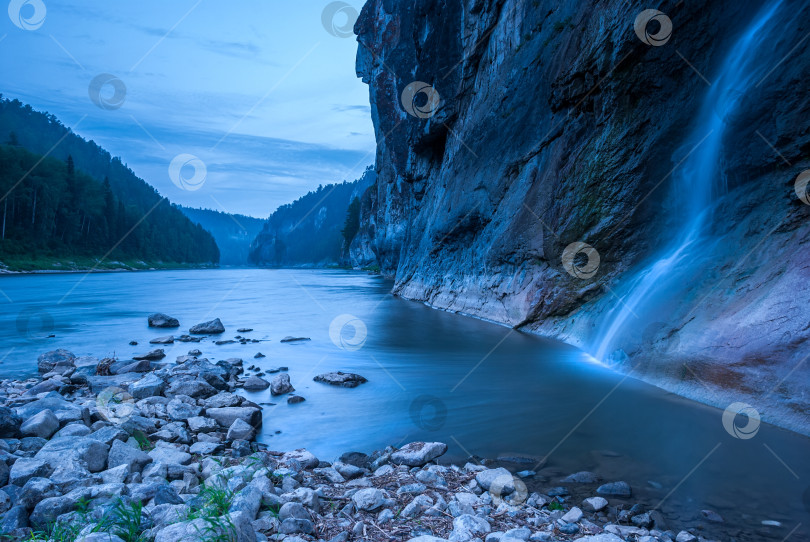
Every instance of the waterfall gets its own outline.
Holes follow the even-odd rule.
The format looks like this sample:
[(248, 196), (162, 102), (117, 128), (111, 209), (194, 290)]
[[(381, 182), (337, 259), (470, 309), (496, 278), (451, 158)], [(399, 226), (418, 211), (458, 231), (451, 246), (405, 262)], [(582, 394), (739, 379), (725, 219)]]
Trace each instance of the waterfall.
[(735, 111), (743, 95), (757, 79), (761, 70), (751, 65), (756, 49), (762, 42), (764, 28), (782, 3), (778, 0), (762, 10), (733, 46), (722, 64), (721, 71), (712, 82), (699, 112), (694, 129), (678, 153), (685, 157), (673, 176), (673, 193), (683, 215), (683, 227), (655, 261), (641, 271), (623, 288), (621, 300), (608, 314), (609, 327), (598, 338), (595, 358), (606, 363), (606, 355), (614, 351), (616, 338), (629, 324), (631, 318), (642, 318), (656, 300), (672, 291), (681, 264), (694, 258), (695, 247), (701, 242), (713, 199), (726, 191), (725, 175), (720, 169), (723, 139), (726, 133), (727, 120)]

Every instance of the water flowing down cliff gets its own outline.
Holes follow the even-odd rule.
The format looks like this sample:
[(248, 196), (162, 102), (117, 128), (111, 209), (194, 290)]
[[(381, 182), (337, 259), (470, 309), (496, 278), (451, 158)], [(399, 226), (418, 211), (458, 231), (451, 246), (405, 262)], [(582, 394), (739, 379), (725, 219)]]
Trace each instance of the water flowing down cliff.
[(628, 293), (620, 298), (607, 317), (606, 329), (599, 338), (595, 355), (598, 360), (605, 360), (609, 354), (616, 360), (622, 360), (625, 354), (621, 350), (610, 352), (614, 341), (627, 328), (629, 318), (649, 318), (652, 311), (659, 310), (653, 322), (663, 319), (660, 309), (672, 302), (671, 293), (683, 290), (684, 269), (688, 273), (705, 266), (705, 260), (700, 256), (712, 253), (715, 247), (707, 246), (706, 230), (712, 199), (726, 194), (725, 171), (720, 167), (723, 161), (723, 143), (730, 122), (745, 93), (767, 69), (767, 65), (759, 64), (751, 61), (758, 48), (764, 44), (769, 23), (780, 3), (776, 2), (755, 17), (753, 22), (731, 49), (714, 84), (710, 85), (691, 134), (680, 151), (686, 156), (673, 175), (672, 196), (664, 209), (677, 211), (680, 203), (682, 227), (675, 232), (674, 241), (650, 266), (642, 270), (626, 289)]
[(698, 8), (668, 1), (652, 10), (637, 2), (608, 1), (595, 6), (574, 2), (505, 0), (392, 2), (369, 0), (355, 27), (358, 38), (357, 74), (368, 84), (377, 140), (377, 182), (367, 196), (361, 229), (384, 274), (395, 278), (395, 294), (571, 342), (617, 368), (680, 394), (724, 408), (735, 400), (754, 404), (764, 419), (807, 433), (809, 367), (801, 351), (810, 334), (807, 240), (809, 210), (793, 183), (808, 166), (810, 95), (801, 83), (810, 57), (804, 41), (810, 6), (796, 1), (712, 2)]

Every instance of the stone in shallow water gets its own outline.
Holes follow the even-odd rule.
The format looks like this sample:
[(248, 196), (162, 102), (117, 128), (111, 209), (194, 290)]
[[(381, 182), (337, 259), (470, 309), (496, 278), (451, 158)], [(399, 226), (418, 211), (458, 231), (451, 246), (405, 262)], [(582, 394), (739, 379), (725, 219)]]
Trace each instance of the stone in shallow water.
[(287, 336), (280, 340), (281, 343), (290, 343), (299, 342), (310, 341), (311, 339), (307, 337), (301, 337)]
[(581, 471), (576, 473), (575, 473), (568, 476), (561, 481), (564, 483), (569, 483), (592, 484), (598, 482), (599, 478), (594, 473), (587, 471)]
[(630, 486), (626, 482), (620, 481), (607, 483), (601, 486), (597, 489), (597, 493), (601, 495), (624, 497), (630, 497), (632, 493)]
[(179, 322), (177, 319), (162, 313), (154, 313), (148, 316), (148, 327), (168, 328), (179, 327)]
[(266, 389), (271, 386), (269, 382), (257, 376), (250, 376), (245, 382), (244, 386), (243, 386), (246, 391), (261, 391)]
[(289, 393), (295, 391), (294, 387), (291, 385), (290, 378), (288, 374), (283, 374), (276, 376), (270, 384), (271, 394), (274, 395), (279, 395)]
[(367, 382), (366, 378), (358, 374), (352, 373), (345, 373), (341, 371), (325, 373), (312, 378), (315, 381), (325, 383), (336, 386), (348, 388), (353, 388)]
[(194, 334), (219, 334), (224, 332), (225, 328), (219, 318), (217, 318), (211, 321), (201, 323), (193, 326), (189, 329), (189, 333)]

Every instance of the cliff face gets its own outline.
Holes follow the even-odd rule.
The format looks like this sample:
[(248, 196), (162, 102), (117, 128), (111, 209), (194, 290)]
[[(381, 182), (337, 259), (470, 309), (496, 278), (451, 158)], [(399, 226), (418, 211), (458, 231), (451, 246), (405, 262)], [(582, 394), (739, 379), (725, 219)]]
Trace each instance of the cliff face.
[[(377, 181), (364, 206), (364, 233), (384, 273), (395, 278), (395, 294), (566, 340), (592, 353), (604, 349), (603, 361), (667, 389), (724, 408), (736, 400), (752, 404), (766, 420), (808, 433), (810, 363), (804, 362), (810, 317), (807, 243), (810, 211), (794, 191), (794, 179), (810, 165), (810, 95), (802, 81), (810, 64), (810, 49), (798, 45), (810, 30), (810, 4), (783, 0), (744, 56), (750, 76), (737, 86), (717, 81), (735, 48), (771, 3), (721, 0), (696, 7), (672, 0), (657, 6), (672, 22), (671, 39), (658, 47), (643, 42), (634, 31), (634, 20), (648, 5), (617, 0), (596, 3), (553, 0), (368, 0), (354, 29), (358, 36), (357, 73), (368, 85), (377, 141)], [(713, 84), (724, 90), (717, 125), (706, 133), (719, 135), (716, 180), (701, 239), (691, 243), (662, 288), (649, 290), (653, 302), (642, 306), (605, 342), (606, 332), (649, 269), (685, 227), (688, 192), (701, 188), (673, 181), (691, 176), (679, 170), (707, 139), (696, 138)], [(578, 258), (566, 273), (562, 255), (577, 241), (592, 246), (599, 259), (595, 274)], [(667, 30), (653, 20), (647, 27), (648, 35)], [(412, 102), (409, 84), (424, 89)]]

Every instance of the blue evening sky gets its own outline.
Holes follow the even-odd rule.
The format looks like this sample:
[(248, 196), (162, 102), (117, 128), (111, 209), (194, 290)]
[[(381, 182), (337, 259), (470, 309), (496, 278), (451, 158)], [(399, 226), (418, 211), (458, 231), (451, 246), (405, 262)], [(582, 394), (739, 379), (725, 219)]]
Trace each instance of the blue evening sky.
[[(241, 0), (233, 3), (214, 0), (103, 0), (40, 0), (46, 8), (45, 20), (37, 29), (23, 30), (13, 23), (11, 14), (0, 21), (0, 93), (56, 115), (65, 125), (111, 152), (173, 202), (265, 217), (278, 207), (323, 184), (355, 179), (374, 159), (374, 139), (366, 86), (355, 77), (354, 64), (357, 44), (354, 37), (336, 37), (326, 30), (321, 15), (331, 0)], [(179, 154), (193, 154), (205, 164), (208, 173), (200, 189), (192, 191), (180, 189), (169, 178), (169, 163)], [(95, 106), (87, 93), (91, 80), (104, 72), (119, 78), (127, 90), (121, 107), (108, 110)], [(344, 26), (353, 9), (359, 11), (363, 0), (346, 0), (351, 7), (336, 13), (335, 25)], [(11, 0), (22, 5), (22, 18), (36, 26), (34, 0)], [(114, 86), (101, 87), (101, 99), (112, 100)]]

